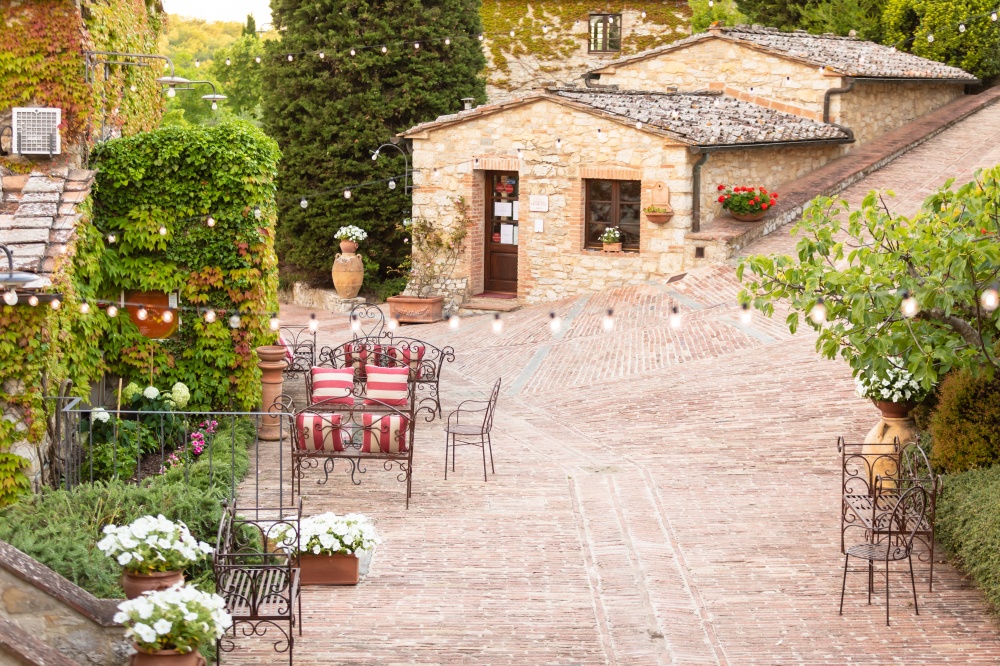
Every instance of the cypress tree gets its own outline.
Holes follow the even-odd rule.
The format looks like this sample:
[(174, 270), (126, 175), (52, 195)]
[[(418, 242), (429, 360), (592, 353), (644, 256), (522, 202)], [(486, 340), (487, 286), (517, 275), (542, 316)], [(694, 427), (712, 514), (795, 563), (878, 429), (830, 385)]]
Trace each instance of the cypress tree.
[(366, 260), (366, 285), (387, 277), (408, 255), (409, 247), (395, 227), (410, 214), (410, 199), (399, 177), (393, 190), (386, 181), (352, 188), (350, 199), (344, 196), (345, 187), (404, 174), (404, 159), (395, 149), (384, 149), (376, 162), (371, 152), (404, 129), (460, 109), (465, 96), (485, 101), (485, 84), (480, 75), (486, 63), (477, 37), (481, 31), (480, 0), (272, 0), (272, 17), (283, 38), (266, 43), (267, 53), (262, 63), (264, 128), (279, 144), (283, 154), (278, 181), (278, 252), (287, 270), (317, 282), (329, 283), (331, 266), (340, 243), (333, 236), (342, 226), (355, 225), (369, 232), (359, 251)]

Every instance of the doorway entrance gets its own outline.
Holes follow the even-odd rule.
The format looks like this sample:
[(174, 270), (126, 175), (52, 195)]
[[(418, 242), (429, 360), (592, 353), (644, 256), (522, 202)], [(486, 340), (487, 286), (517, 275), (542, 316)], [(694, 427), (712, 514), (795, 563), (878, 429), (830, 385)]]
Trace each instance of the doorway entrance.
[(487, 171), (485, 175), (486, 197), (485, 234), (484, 289), (488, 292), (517, 293), (517, 268), (519, 199), (519, 173), (511, 171)]

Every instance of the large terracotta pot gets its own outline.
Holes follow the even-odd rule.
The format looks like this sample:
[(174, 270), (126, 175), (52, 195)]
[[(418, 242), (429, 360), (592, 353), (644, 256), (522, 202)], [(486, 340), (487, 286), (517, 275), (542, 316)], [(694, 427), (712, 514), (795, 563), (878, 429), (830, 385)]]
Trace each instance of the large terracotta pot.
[(362, 285), (364, 276), (364, 269), (361, 257), (353, 253), (337, 254), (332, 269), (332, 277), (338, 296), (342, 299), (352, 299), (356, 297)]
[(352, 254), (357, 251), (358, 245), (356, 242), (348, 240), (341, 240), (340, 243), (340, 248), (342, 253), (347, 254)]
[(729, 215), (736, 220), (744, 222), (755, 222), (762, 219), (767, 215), (766, 211), (760, 211), (755, 213), (741, 214), (730, 211)]
[(301, 585), (356, 585), (359, 581), (359, 558), (355, 555), (345, 555), (341, 554), (325, 555), (302, 554), (299, 556), (300, 578)]
[(443, 297), (439, 296), (424, 298), (405, 296), (395, 296), (387, 299), (391, 317), (402, 323), (429, 323), (443, 320)]
[[(862, 453), (868, 457), (872, 468), (869, 483), (874, 484), (876, 476), (889, 477), (897, 476), (899, 472), (898, 452), (892, 444), (898, 439), (901, 447), (918, 439), (919, 432), (909, 413), (917, 404), (912, 402), (897, 403), (872, 400), (876, 407), (880, 410), (882, 418), (869, 432), (865, 438)], [(886, 483), (883, 487), (892, 487), (893, 483)]]
[(618, 252), (622, 252), (622, 243), (618, 242), (619, 243), (603, 243), (603, 252), (607, 253)]
[[(261, 411), (269, 412), (276, 399), (283, 393), (283, 377), (282, 372), (288, 365), (285, 347), (278, 345), (270, 345), (256, 348), (257, 355), (260, 360), (257, 365), (262, 370), (262, 388)], [(262, 416), (260, 420), (260, 426), (258, 430), (258, 438), (267, 441), (279, 441), (282, 437), (280, 416)]]
[(136, 654), (132, 656), (129, 662), (131, 666), (203, 666), (207, 663), (197, 650), (185, 653), (181, 653), (176, 650), (159, 650), (152, 652), (145, 651), (137, 645), (133, 644)]
[(889, 418), (902, 419), (907, 418), (912, 410), (916, 407), (916, 403), (911, 401), (901, 402), (878, 401), (873, 399), (872, 401), (879, 410), (884, 418)]
[(128, 600), (137, 598), (147, 591), (155, 591), (164, 590), (184, 581), (184, 571), (157, 572), (148, 574), (138, 574), (125, 571), (120, 582)]

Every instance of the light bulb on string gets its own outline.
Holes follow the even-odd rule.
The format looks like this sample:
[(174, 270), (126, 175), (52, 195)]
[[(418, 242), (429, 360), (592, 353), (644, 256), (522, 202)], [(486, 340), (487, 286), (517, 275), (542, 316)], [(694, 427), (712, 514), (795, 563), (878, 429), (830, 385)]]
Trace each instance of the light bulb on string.
[(449, 46), (451, 42), (450, 38), (446, 38), (444, 42), (445, 46)]
[(811, 321), (818, 326), (822, 326), (827, 320), (827, 310), (823, 298), (819, 297), (814, 305), (810, 310), (808, 315)]
[(130, 87), (130, 91), (134, 93), (135, 92), (137, 91), (137, 86), (134, 84), (133, 83)]
[(173, 311), (169, 309), (162, 312), (161, 318), (164, 323), (172, 323), (174, 316)]
[(993, 12), (990, 17), (992, 22), (993, 20), (995, 23), (998, 19), (998, 14), (997, 12)]
[(350, 199), (352, 195), (352, 193), (350, 189), (345, 189), (344, 194), (344, 198), (346, 199)]
[(547, 34), (549, 28), (547, 25), (543, 25), (542, 29), (543, 33), (543, 34)]
[(292, 54), (288, 54), (287, 59), (290, 63), (291, 62), (294, 60), (294, 56)]
[(309, 328), (310, 332), (315, 333), (318, 329), (318, 321), (315, 313), (311, 313), (310, 315)]
[(557, 152), (561, 149), (562, 142), (560, 138), (557, 138), (555, 144)]
[(483, 34), (479, 34), (478, 36), (478, 40), (482, 42), (484, 40), (484, 36)]
[(647, 16), (645, 11), (642, 11), (640, 15), (641, 17), (641, 18), (645, 19), (646, 17)]
[(394, 331), (398, 328), (399, 322), (395, 317), (390, 317), (388, 321), (387, 326), (390, 331)]
[(118, 312), (118, 308), (113, 304), (107, 306), (106, 313), (108, 317), (113, 318), (117, 316)]
[(394, 180), (390, 179), (388, 183), (388, 187), (390, 190), (394, 190), (396, 188), (396, 184)]
[(934, 41), (934, 36), (933, 34), (929, 34), (927, 37), (927, 41), (930, 43), (933, 43)]
[(170, 87), (169, 87), (167, 91), (167, 95), (169, 98), (173, 98), (176, 96), (176, 92), (174, 88), (172, 86)]
[(714, 4), (713, 0), (709, 0), (708, 5), (710, 8), (714, 6)]
[(144, 306), (140, 306), (136, 313), (137, 319), (141, 321), (147, 320), (148, 316), (148, 311)]
[(318, 56), (321, 60), (324, 59), (325, 59), (325, 53), (321, 51), (322, 52), (319, 52)]
[(211, 105), (211, 108), (214, 112), (214, 110), (218, 110), (218, 105), (214, 100)]
[(309, 205), (307, 199), (303, 197), (300, 202), (300, 206), (302, 209), (306, 209)]
[(85, 302), (82, 302), (79, 307), (79, 310), (81, 314), (88, 314), (90, 310), (90, 308), (89, 303)]
[(350, 48), (350, 54), (351, 56), (355, 56), (356, 55), (356, 51), (353, 47), (351, 50)]
[(230, 316), (228, 321), (230, 328), (235, 329), (239, 329), (241, 322), (241, 318), (238, 314), (234, 314)]
[(351, 315), (351, 328), (353, 332), (359, 331), (361, 327), (361, 323), (357, 316), (358, 315)]
[(960, 33), (964, 33), (966, 31), (966, 27), (964, 23), (963, 23), (959, 25), (959, 31)]
[(637, 121), (635, 125), (636, 129), (641, 129), (642, 127), (642, 122), (638, 121)]
[(902, 299), (900, 308), (903, 315), (908, 318), (915, 316), (919, 311), (919, 305), (916, 298), (908, 290), (904, 290), (901, 295)]
[(109, 243), (110, 244), (115, 244), (117, 239), (115, 234), (108, 234), (107, 239)]
[(420, 48), (420, 43), (418, 42), (414, 42), (414, 48), (415, 50), (419, 50)]
[(560, 317), (554, 312), (549, 313), (550, 320), (549, 325), (550, 329), (553, 334), (558, 333), (562, 326), (562, 321)]
[(272, 332), (277, 332), (280, 327), (280, 321), (276, 313), (272, 313), (269, 319), (269, 327)]
[(206, 225), (211, 228), (215, 226), (216, 222), (214, 218), (215, 217), (209, 216), (206, 221)]
[(254, 215), (257, 220), (261, 219), (263, 214), (262, 211), (259, 206), (255, 206), (254, 209)]
[(231, 60), (230, 58), (226, 58), (225, 60), (225, 64), (226, 66), (230, 66), (231, 64)]
[(503, 330), (504, 324), (500, 313), (494, 313), (494, 320), (492, 323), (492, 329), (495, 334), (501, 334)]
[(602, 319), (602, 327), (604, 331), (609, 333), (613, 331), (615, 327), (614, 313), (613, 309), (609, 308)]
[(740, 319), (741, 323), (745, 325), (750, 325), (752, 318), (752, 311), (748, 302), (741, 305), (741, 310)]
[(28, 304), (33, 307), (38, 305), (39, 301), (39, 300), (36, 295), (31, 295), (28, 299)]
[(672, 308), (671, 313), (669, 317), (669, 324), (672, 329), (677, 330), (681, 328), (682, 322), (682, 317), (679, 311), (678, 306), (674, 305)]
[(4, 293), (3, 299), (6, 304), (10, 306), (16, 305), (18, 301), (18, 297), (17, 293), (12, 289), (10, 289)]
[(168, 235), (167, 234), (167, 229), (166, 227), (161, 225), (158, 231), (159, 235), (164, 236)]
[(381, 48), (381, 52), (384, 54), (386, 54), (388, 49), (387, 48), (386, 46), (382, 46)]
[(259, 64), (261, 63), (261, 59), (260, 56), (256, 56), (258, 57), (255, 57), (255, 61), (258, 65)]
[(512, 30), (509, 32), (509, 36), (512, 38), (516, 37), (515, 36), (515, 32), (516, 31)]
[(194, 64), (196, 68), (200, 68), (200, 60), (196, 59), (195, 58)]
[(210, 308), (204, 312), (204, 318), (206, 323), (210, 324), (216, 321), (217, 315), (214, 309)]
[(450, 329), (454, 330), (458, 329), (461, 323), (460, 317), (456, 314), (453, 314), (448, 317), (448, 322)]
[(1000, 304), (1000, 289), (998, 289), (998, 285), (995, 284), (984, 290), (982, 294), (980, 300), (982, 306), (986, 311), (991, 312), (995, 310)]

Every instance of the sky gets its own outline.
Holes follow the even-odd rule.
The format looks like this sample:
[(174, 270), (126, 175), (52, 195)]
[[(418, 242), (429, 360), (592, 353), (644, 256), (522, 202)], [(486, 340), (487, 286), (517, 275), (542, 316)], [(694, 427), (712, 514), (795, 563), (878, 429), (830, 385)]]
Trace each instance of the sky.
[(247, 14), (253, 14), (258, 27), (264, 23), (270, 22), (271, 18), (269, 0), (163, 0), (163, 6), (167, 13), (203, 19), (209, 21), (236, 21), (241, 23), (245, 22)]

